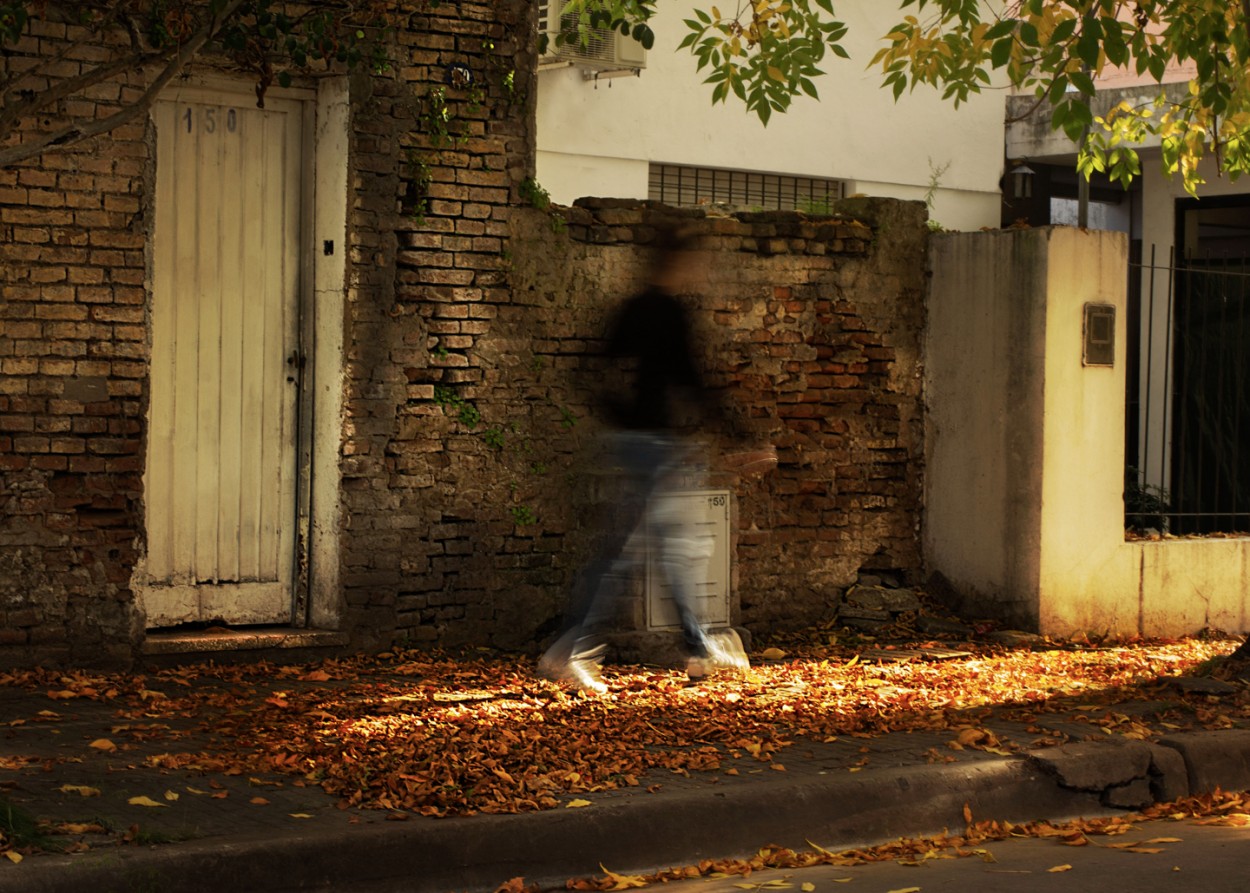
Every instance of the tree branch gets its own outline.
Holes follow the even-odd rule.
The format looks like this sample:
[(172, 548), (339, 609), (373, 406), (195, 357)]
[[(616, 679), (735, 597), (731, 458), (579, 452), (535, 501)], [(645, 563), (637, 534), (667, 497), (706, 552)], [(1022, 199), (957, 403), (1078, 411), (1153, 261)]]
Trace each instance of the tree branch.
[(228, 0), (216, 14), (184, 44), (138, 100), (106, 118), (85, 122), (78, 121), (30, 141), (0, 149), (0, 168), (34, 157), (49, 148), (70, 145), (101, 134), (127, 123), (147, 112), (166, 85), (184, 70), (186, 66), (242, 4), (245, 0)]
[[(96, 67), (73, 77), (58, 81), (46, 90), (34, 91), (29, 99), (4, 103), (0, 112), (0, 137), (7, 136), (17, 121), (24, 117), (35, 114), (79, 92), (87, 87), (106, 81), (125, 71), (144, 67), (159, 58), (164, 54), (153, 54), (149, 56), (126, 56)], [(8, 93), (16, 92), (11, 88)]]
[(93, 37), (102, 32), (115, 22), (120, 13), (121, 5), (117, 1), (108, 5), (108, 11), (104, 18), (90, 27), (84, 27), (84, 34), (80, 38), (66, 43), (58, 53), (45, 59), (30, 69), (15, 72), (10, 76), (0, 80), (0, 93), (7, 95), (18, 90), (19, 85), (28, 80), (41, 77), (55, 65), (65, 60), (71, 52), (89, 43)]

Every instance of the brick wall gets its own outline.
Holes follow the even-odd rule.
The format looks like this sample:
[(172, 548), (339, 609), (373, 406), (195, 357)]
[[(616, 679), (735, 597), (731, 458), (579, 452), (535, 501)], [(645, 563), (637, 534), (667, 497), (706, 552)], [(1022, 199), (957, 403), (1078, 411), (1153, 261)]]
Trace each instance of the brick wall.
[[(405, 331), (424, 333), (427, 356), (410, 355), (411, 400), (399, 410), (395, 436), (375, 452), (398, 470), (387, 493), (395, 512), (373, 516), (372, 528), (403, 527), (387, 544), (396, 567), (394, 590), (378, 572), (361, 580), (361, 590), (394, 602), (395, 635), (412, 641), (446, 645), (479, 643), (533, 650), (555, 627), (575, 574), (591, 546), (600, 459), (593, 395), (610, 371), (595, 356), (609, 308), (643, 282), (646, 243), (657, 221), (678, 214), (701, 233), (706, 286), (688, 299), (705, 348), (702, 362), (710, 384), (724, 389), (754, 442), (778, 445), (780, 468), (760, 482), (713, 478), (737, 492), (736, 535), (741, 622), (758, 631), (828, 619), (861, 568), (917, 573), (922, 442), (919, 365), (926, 230), (922, 205), (884, 201), (847, 201), (838, 220), (808, 220), (792, 213), (709, 216), (637, 203), (589, 200), (574, 209), (514, 210), (504, 258), (509, 288), (469, 294), (470, 299), (415, 307), (399, 318)], [(473, 324), (470, 336), (449, 340), (438, 326), (453, 317)], [(741, 447), (722, 432), (710, 432), (711, 455)]]
[(342, 574), (347, 623), (360, 647), (385, 644), (397, 635), (445, 645), (495, 641), (494, 631), (508, 623), (489, 604), (500, 582), (488, 578), (487, 553), (505, 550), (512, 526), (474, 505), (478, 473), (486, 459), (481, 441), (446, 437), (453, 423), (438, 404), (448, 390), (482, 381), (478, 344), (509, 297), (505, 252), (510, 212), (533, 165), (533, 47), (516, 37), (532, 33), (536, 7), (528, 2), (442, 4), (412, 18), (401, 39), (399, 77), (372, 80), (370, 97), (358, 96), (354, 125), (350, 282), (348, 294), (346, 414), (342, 463), (344, 516)]
[[(147, 150), (142, 123), (117, 129), (109, 136), (0, 171), (0, 665), (39, 662), (107, 663), (128, 660), (136, 635), (126, 586), (141, 530), (142, 420), (146, 396), (145, 268), (143, 219)], [(14, 73), (60, 50), (76, 31), (63, 25), (35, 23), (34, 31), (0, 60), (0, 76)], [(138, 94), (138, 78), (122, 78), (62, 104), (65, 114), (101, 117)], [(99, 49), (83, 45), (36, 82), (35, 89), (46, 87), (50, 79), (72, 76)], [(57, 126), (55, 117), (29, 122), (32, 129)]]

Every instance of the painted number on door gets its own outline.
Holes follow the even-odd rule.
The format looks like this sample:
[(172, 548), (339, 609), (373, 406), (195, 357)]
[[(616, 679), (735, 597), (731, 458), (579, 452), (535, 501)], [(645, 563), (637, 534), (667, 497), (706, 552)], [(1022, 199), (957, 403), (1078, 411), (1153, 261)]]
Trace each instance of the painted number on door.
[(230, 133), (235, 133), (239, 126), (239, 115), (237, 109), (229, 108), (202, 106), (187, 106), (182, 113), (182, 117), (186, 133), (193, 133), (199, 130), (205, 133), (216, 133), (221, 128)]

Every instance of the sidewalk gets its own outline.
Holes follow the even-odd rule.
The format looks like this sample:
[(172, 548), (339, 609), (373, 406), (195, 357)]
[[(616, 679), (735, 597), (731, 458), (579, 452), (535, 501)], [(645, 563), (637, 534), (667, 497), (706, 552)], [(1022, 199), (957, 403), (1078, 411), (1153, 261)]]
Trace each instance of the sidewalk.
[[(752, 853), (765, 844), (836, 849), (965, 826), (965, 806), (976, 819), (1024, 820), (1102, 815), (1213, 789), (1250, 790), (1250, 728), (1175, 732), (1152, 744), (1113, 734), (1080, 709), (1020, 720), (1018, 707), (979, 711), (976, 726), (980, 746), (953, 750), (951, 729), (840, 736), (831, 741), (796, 740), (765, 764), (743, 753), (712, 772), (652, 773), (635, 785), (563, 799), (583, 805), (519, 814), (431, 818), (395, 811), (341, 808), (336, 798), (298, 776), (248, 772), (209, 761), (162, 769), (162, 754), (211, 752), (215, 733), (191, 716), (153, 718), (122, 714), (116, 701), (102, 697), (51, 698), (48, 691), (0, 685), (0, 801), (62, 826), (61, 842), (84, 841), (83, 851), (67, 855), (34, 853), (14, 864), (0, 857), (0, 891), (118, 891), (299, 890), (492, 891), (514, 876), (559, 889), (567, 879), (613, 872), (633, 873)], [(1158, 687), (1159, 700), (1120, 701), (1114, 708), (1129, 726), (1146, 727), (1186, 697), (1204, 704), (1241, 696), (1232, 685), (1210, 694), (1201, 680), (1191, 692), (1176, 684)], [(212, 704), (220, 680), (162, 680), (140, 696), (158, 700), (191, 688)], [(1039, 737), (1068, 743), (1010, 753), (984, 743), (1037, 741)]]

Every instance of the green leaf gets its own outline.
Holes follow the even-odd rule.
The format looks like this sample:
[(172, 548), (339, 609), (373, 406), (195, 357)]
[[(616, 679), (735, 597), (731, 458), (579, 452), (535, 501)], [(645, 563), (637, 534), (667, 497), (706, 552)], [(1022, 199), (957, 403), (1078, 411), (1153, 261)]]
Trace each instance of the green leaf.
[(991, 49), (991, 63), (994, 68), (1002, 68), (1008, 63), (1014, 43), (1014, 37), (1005, 37), (995, 42)]
[(1069, 74), (1070, 81), (1077, 89), (1083, 95), (1092, 97), (1095, 93), (1095, 86), (1093, 80), (1086, 72), (1074, 71)]
[(1016, 23), (1014, 19), (1007, 18), (999, 20), (986, 32), (985, 37), (986, 41), (995, 41), (1014, 34)]
[(1092, 69), (1097, 67), (1101, 50), (1101, 43), (1098, 34), (1086, 29), (1077, 40), (1076, 49), (1078, 58), (1087, 66)]
[(1053, 31), (1050, 38), (1050, 43), (1053, 44), (1065, 42), (1071, 38), (1075, 32), (1078, 23), (1078, 19), (1074, 17), (1060, 22)]

